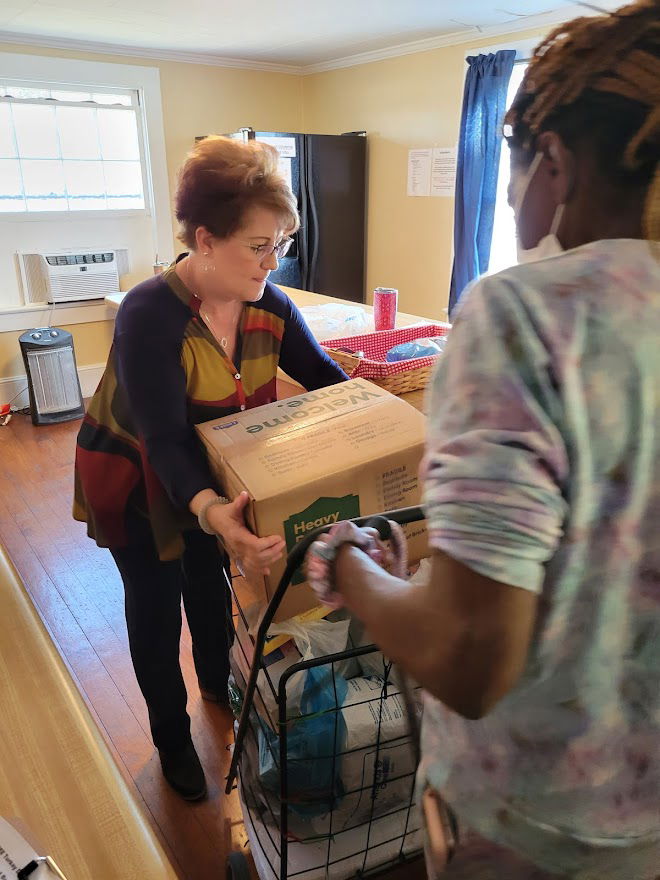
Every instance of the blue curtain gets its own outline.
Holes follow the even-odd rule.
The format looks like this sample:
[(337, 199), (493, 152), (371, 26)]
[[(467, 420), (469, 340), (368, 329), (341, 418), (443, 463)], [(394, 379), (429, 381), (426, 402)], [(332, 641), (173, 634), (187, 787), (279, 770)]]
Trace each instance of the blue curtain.
[(488, 269), (493, 228), (499, 166), (502, 142), (502, 125), (505, 111), (508, 86), (516, 55), (515, 50), (501, 50), (494, 54), (467, 57), (469, 68), (466, 76), (457, 163), (454, 236), (454, 258), (449, 305), (450, 316), (466, 285)]

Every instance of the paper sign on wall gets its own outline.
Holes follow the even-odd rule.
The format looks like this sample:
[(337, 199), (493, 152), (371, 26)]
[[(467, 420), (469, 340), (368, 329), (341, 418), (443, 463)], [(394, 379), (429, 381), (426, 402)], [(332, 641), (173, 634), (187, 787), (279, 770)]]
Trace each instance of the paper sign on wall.
[(408, 179), (407, 192), (408, 196), (419, 196), (450, 197), (454, 196), (455, 190), (457, 159), (457, 147), (435, 147), (431, 149), (413, 149), (408, 152)]
[(296, 157), (296, 142), (294, 137), (278, 137), (260, 136), (256, 138), (260, 142), (268, 144), (278, 150), (281, 159), (290, 159)]
[(411, 149), (408, 154), (408, 171), (407, 196), (430, 196), (432, 151), (431, 149)]
[(432, 150), (430, 195), (435, 196), (454, 196), (455, 190), (457, 159), (457, 147), (437, 147)]

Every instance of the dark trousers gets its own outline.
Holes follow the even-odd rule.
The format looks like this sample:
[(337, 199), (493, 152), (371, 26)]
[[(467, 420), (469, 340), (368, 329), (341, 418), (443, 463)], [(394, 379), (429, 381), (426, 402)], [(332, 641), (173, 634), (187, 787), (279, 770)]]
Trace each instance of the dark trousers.
[(192, 640), (194, 663), (200, 687), (226, 695), (229, 669), (230, 592), (228, 586), (229, 564), (216, 539), (199, 530), (184, 533), (185, 551), (181, 559), (169, 562), (160, 561), (149, 530), (141, 525), (140, 543), (111, 551), (123, 580), (125, 592), (125, 610), (131, 656), (138, 683), (147, 704), (153, 741), (157, 749), (178, 750), (190, 742), (190, 719), (186, 711), (187, 695), (179, 660), (182, 596)]

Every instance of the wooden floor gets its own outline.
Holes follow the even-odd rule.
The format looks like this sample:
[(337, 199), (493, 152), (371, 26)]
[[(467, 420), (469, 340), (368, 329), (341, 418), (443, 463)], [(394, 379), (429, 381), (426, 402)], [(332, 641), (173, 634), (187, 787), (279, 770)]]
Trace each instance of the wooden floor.
[[(209, 797), (196, 805), (184, 802), (165, 784), (149, 732), (147, 712), (131, 666), (123, 608), (123, 586), (109, 551), (98, 548), (86, 535), (85, 526), (71, 519), (74, 447), (79, 421), (39, 427), (32, 426), (29, 416), (15, 415), (8, 426), (0, 428), (0, 537), (25, 584), (54, 641), (70, 669), (121, 770), (144, 809), (182, 880), (218, 880), (225, 877), (225, 860), (230, 851), (243, 849), (246, 839), (237, 795), (224, 796), (224, 782), (230, 759), (228, 748), (233, 741), (231, 713), (200, 699), (192, 659), (189, 633), (184, 624), (181, 651), (183, 673), (187, 684), (193, 737), (207, 776)], [(409, 878), (425, 876), (420, 865), (402, 867), (387, 877)]]
[(242, 849), (245, 838), (237, 795), (224, 796), (224, 782), (229, 762), (228, 746), (233, 740), (231, 713), (201, 699), (197, 688), (187, 627), (182, 638), (182, 666), (188, 690), (193, 736), (208, 778), (209, 798), (202, 803), (188, 805), (169, 789), (162, 777), (158, 758), (150, 738), (147, 712), (132, 669), (127, 640), (121, 581), (109, 551), (100, 549), (86, 536), (84, 525), (73, 521), (71, 514), (73, 456), (79, 421), (35, 428), (27, 416), (15, 415), (7, 427), (0, 427), (0, 537), (19, 572), (54, 641), (68, 665), (122, 771), (145, 810), (182, 880), (217, 880), (224, 877), (226, 854), (232, 849)]

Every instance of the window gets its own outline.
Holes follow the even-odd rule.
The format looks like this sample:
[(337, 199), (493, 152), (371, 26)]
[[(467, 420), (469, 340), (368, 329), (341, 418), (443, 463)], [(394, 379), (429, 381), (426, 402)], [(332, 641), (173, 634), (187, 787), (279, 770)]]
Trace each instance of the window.
[[(34, 55), (0, 51), (0, 167), (0, 329), (34, 327), (33, 304), (27, 304), (16, 254), (124, 250), (128, 251), (128, 268), (121, 285), (128, 288), (151, 273), (154, 259), (165, 260), (171, 257), (174, 238), (171, 214), (159, 69), (149, 66)], [(25, 140), (36, 139), (32, 128), (14, 124), (15, 110), (41, 113), (37, 155), (27, 153)], [(71, 322), (97, 320), (103, 306), (77, 305)], [(24, 176), (24, 162), (54, 170), (42, 177), (43, 186), (35, 186), (34, 177)], [(25, 314), (25, 325), (13, 312)]]
[(135, 90), (81, 91), (80, 86), (70, 87), (5, 80), (0, 82), (0, 213), (59, 212), (138, 210), (145, 208), (145, 180), (138, 94)]
[[(510, 163), (509, 150), (505, 142), (502, 147), (499, 171), (494, 224), (488, 274), (493, 274), (511, 266), (517, 264), (516, 234), (513, 211), (508, 204), (508, 188), (510, 180)], [(507, 97), (507, 108), (510, 106), (521, 84), (527, 65), (523, 63), (515, 63), (509, 85)]]

